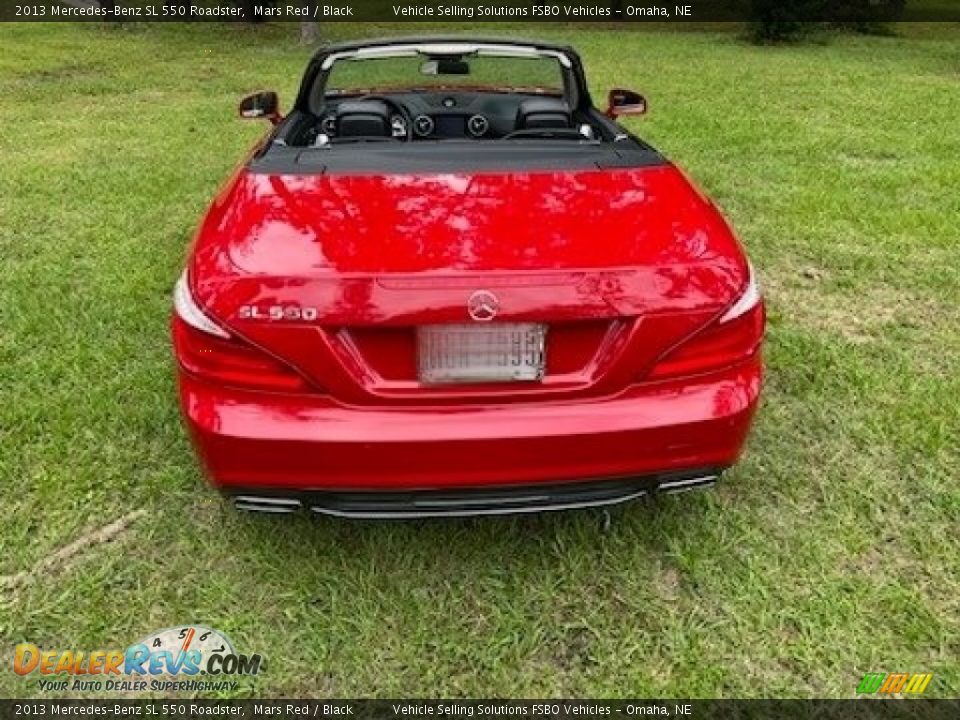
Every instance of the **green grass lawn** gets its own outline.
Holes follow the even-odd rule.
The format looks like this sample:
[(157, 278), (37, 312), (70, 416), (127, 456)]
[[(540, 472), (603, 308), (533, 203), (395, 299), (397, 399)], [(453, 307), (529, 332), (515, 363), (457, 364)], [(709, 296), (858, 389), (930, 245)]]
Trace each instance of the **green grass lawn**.
[[(649, 32), (565, 27), (519, 28), (518, 33), (572, 42), (581, 49), (596, 97), (617, 84), (644, 90), (652, 115), (628, 124), (690, 172), (722, 204), (755, 260), (769, 302), (768, 380), (762, 409), (744, 460), (715, 491), (618, 508), (608, 523), (595, 511), (510, 519), (372, 524), (247, 516), (231, 511), (204, 483), (178, 420), (167, 331), (171, 289), (195, 224), (218, 185), (265, 126), (235, 120), (236, 100), (246, 91), (270, 86), (291, 100), (309, 52), (295, 44), (296, 27), (33, 25), (0, 27), (0, 549), (0, 696), (39, 695), (38, 687), (10, 672), (14, 642), (64, 649), (120, 648), (158, 628), (196, 621), (225, 631), (241, 650), (265, 654), (269, 672), (242, 686), (242, 694), (357, 696), (850, 696), (865, 671), (935, 672), (927, 695), (960, 695), (960, 59), (960, 27), (909, 28), (901, 38), (845, 37), (807, 46), (756, 49), (729, 32)], [(328, 38), (416, 31), (416, 26), (328, 26)], [(96, 532), (131, 513), (128, 523), (106, 542)]]

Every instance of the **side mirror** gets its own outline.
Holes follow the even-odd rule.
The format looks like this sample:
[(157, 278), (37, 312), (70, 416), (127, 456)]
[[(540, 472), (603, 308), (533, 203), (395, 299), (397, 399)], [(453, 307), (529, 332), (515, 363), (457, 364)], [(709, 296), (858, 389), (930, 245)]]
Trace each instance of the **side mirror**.
[(608, 106), (604, 114), (611, 118), (615, 118), (619, 116), (636, 115), (644, 115), (647, 111), (647, 102), (644, 96), (634, 91), (623, 89), (611, 89), (608, 95)]
[(240, 102), (239, 109), (240, 118), (251, 119), (268, 118), (275, 126), (282, 119), (279, 110), (279, 101), (277, 93), (272, 91), (262, 91), (245, 96)]

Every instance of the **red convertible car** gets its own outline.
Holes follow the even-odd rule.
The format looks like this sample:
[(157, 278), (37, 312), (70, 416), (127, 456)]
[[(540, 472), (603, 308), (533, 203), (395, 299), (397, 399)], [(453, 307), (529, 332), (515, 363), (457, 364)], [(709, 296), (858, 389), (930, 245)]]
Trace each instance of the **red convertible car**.
[(751, 264), (718, 210), (670, 161), (615, 122), (618, 116), (644, 113), (646, 100), (634, 91), (612, 90), (605, 112), (593, 106), (580, 59), (572, 48), (537, 42), (452, 37), (368, 41), (325, 47), (310, 61), (292, 109), (282, 116), (275, 92), (262, 92), (242, 99), (240, 116), (269, 119), (273, 126), (216, 198), (200, 225), (176, 289), (172, 330), (183, 414), (199, 456), (213, 483), (241, 509), (283, 513), (299, 510), (357, 518), (477, 515), (608, 505), (652, 493), (670, 493), (711, 485), (741, 452), (760, 394), (764, 310)]

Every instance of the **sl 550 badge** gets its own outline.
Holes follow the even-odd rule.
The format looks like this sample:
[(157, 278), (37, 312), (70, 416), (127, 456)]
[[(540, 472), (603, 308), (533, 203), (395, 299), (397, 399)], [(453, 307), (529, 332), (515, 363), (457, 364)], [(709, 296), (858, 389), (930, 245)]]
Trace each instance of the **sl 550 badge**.
[(293, 305), (243, 305), (238, 308), (237, 317), (243, 319), (277, 321), (315, 321), (319, 315), (316, 307)]

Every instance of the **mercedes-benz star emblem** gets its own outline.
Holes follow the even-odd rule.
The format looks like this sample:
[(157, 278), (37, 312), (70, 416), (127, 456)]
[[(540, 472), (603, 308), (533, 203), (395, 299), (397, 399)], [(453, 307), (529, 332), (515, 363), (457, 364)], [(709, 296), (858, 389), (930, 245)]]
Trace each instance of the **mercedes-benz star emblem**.
[(471, 294), (467, 302), (468, 313), (473, 320), (480, 322), (485, 322), (493, 320), (499, 309), (499, 300), (496, 295), (489, 291), (485, 290), (479, 290)]

